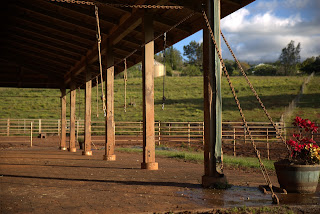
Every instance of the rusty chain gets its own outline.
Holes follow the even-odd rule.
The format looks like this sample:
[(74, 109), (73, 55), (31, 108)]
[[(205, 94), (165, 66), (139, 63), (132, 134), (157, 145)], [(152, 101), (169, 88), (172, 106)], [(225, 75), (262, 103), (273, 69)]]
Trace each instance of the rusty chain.
[(107, 114), (106, 111), (106, 102), (105, 104), (106, 98), (104, 93), (103, 78), (102, 60), (101, 57), (101, 36), (100, 32), (99, 17), (98, 7), (95, 4), (95, 12), (97, 28), (97, 42), (98, 49), (99, 67), (101, 79), (102, 95), (102, 100), (104, 116), (105, 118)]
[(278, 131), (277, 127), (272, 118), (268, 112), (262, 101), (254, 88), (252, 84), (248, 78), (242, 67), (240, 63), (236, 57), (230, 46), (221, 30), (220, 29), (220, 33), (227, 46), (235, 61), (242, 74), (245, 78), (251, 90), (255, 96), (259, 103), (261, 107), (264, 111), (269, 120), (276, 131), (276, 133), (279, 137), (280, 135), (281, 140), (286, 146), (286, 147), (289, 152), (289, 156), (291, 153), (291, 151), (289, 147), (286, 143), (286, 141), (279, 130)]
[(264, 165), (261, 160), (260, 153), (256, 146), (250, 130), (249, 128), (245, 117), (239, 100), (237, 96), (229, 75), (224, 62), (218, 46), (215, 40), (213, 32), (206, 14), (204, 10), (202, 10), (203, 16), (205, 20), (206, 24), (206, 25), (210, 33), (211, 38), (215, 47), (216, 51), (222, 66), (224, 72), (233, 95), (239, 111), (247, 132), (248, 132), (250, 140), (254, 149), (256, 155), (259, 161), (259, 164), (263, 175), (265, 180), (271, 191), (272, 195), (273, 202), (279, 204), (279, 200), (273, 190), (271, 181), (267, 171)]
[(139, 5), (123, 4), (105, 3), (103, 3), (95, 1), (88, 1), (70, 0), (49, 0), (55, 2), (70, 3), (74, 4), (91, 5), (91, 6), (98, 5), (103, 5), (112, 7), (125, 8), (145, 9), (182, 9), (185, 7), (181, 6), (177, 6), (161, 5)]

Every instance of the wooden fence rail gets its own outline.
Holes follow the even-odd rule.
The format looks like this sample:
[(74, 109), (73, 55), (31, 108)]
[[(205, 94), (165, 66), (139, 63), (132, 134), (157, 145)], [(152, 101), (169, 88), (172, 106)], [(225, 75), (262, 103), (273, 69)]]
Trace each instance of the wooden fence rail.
[[(189, 146), (196, 145), (198, 146), (204, 143), (204, 122), (167, 122), (157, 121), (155, 124), (155, 140), (156, 144), (160, 145), (163, 143), (183, 143)], [(18, 136), (22, 137), (31, 136), (30, 141), (32, 146), (32, 137), (36, 137), (42, 134), (51, 135), (60, 135), (61, 131), (61, 121), (52, 119), (0, 119), (0, 137)], [(237, 147), (251, 142), (242, 122), (222, 122), (222, 136), (223, 144), (232, 146), (233, 150), (233, 155), (236, 156), (237, 152)], [(270, 123), (264, 122), (248, 122), (249, 127), (253, 137), (256, 142), (266, 144), (267, 155), (268, 159), (270, 156), (270, 144), (281, 141), (274, 128)], [(115, 122), (115, 133), (118, 137), (116, 138), (117, 142), (125, 142), (129, 143), (142, 141), (143, 127), (143, 122)], [(92, 121), (91, 126), (92, 134), (94, 137), (92, 142), (104, 142), (105, 128), (105, 121)], [(286, 137), (291, 137), (294, 127), (285, 127), (281, 121), (276, 124), (278, 130)], [(84, 134), (84, 120), (76, 120), (76, 131), (77, 139)], [(320, 136), (318, 133), (314, 133), (312, 137), (315, 141), (319, 142)], [(70, 120), (67, 120), (66, 130), (69, 135)], [(2, 142), (1, 137), (0, 142)]]

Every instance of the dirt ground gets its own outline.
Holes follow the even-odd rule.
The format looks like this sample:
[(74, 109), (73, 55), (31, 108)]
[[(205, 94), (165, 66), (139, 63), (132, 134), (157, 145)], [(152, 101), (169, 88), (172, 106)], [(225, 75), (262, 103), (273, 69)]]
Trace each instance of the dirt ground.
[[(203, 189), (200, 184), (203, 173), (203, 164), (186, 162), (174, 159), (157, 157), (156, 159), (159, 164), (159, 170), (155, 171), (141, 170), (142, 154), (132, 154), (117, 152), (117, 161), (109, 162), (102, 160), (104, 150), (93, 150), (93, 156), (82, 156), (79, 147), (76, 153), (58, 150), (57, 138), (50, 138), (43, 139), (34, 139), (33, 147), (29, 148), (29, 142), (21, 143), (11, 137), (12, 143), (0, 139), (0, 213), (164, 213), (169, 212), (180, 213), (214, 213), (216, 209), (221, 213), (221, 208), (242, 207), (254, 207), (269, 206), (273, 208), (271, 197), (260, 192), (257, 187), (264, 184), (264, 178), (258, 171), (252, 170), (226, 169), (224, 171), (229, 183), (233, 185), (230, 189), (225, 190)], [(300, 213), (304, 212), (311, 213), (320, 213), (320, 191), (319, 186), (317, 193), (309, 195), (290, 194), (286, 195), (278, 194), (281, 203), (290, 206), (299, 206), (294, 210)], [(271, 181), (278, 187), (276, 176), (271, 174)]]

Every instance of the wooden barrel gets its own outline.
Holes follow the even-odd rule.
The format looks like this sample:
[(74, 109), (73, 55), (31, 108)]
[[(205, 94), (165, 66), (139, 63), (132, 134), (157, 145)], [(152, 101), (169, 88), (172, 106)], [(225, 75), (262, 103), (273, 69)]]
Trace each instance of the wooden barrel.
[(319, 179), (320, 165), (298, 165), (286, 163), (280, 161), (274, 163), (278, 180), (280, 187), (286, 189), (288, 193), (289, 192), (302, 193), (313, 193), (316, 191)]

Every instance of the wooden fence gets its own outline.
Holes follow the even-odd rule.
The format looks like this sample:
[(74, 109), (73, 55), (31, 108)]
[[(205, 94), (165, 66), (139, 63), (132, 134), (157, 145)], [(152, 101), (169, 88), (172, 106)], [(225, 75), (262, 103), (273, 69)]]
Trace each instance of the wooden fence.
[[(158, 144), (160, 144), (162, 140), (169, 141), (184, 141), (190, 144), (193, 142), (199, 142), (203, 143), (204, 139), (204, 122), (165, 122), (157, 121), (155, 124), (155, 132)], [(0, 119), (0, 136), (25, 136), (30, 134), (31, 122), (33, 125), (33, 137), (42, 133), (54, 135), (60, 135), (61, 129), (61, 121), (52, 119)], [(222, 127), (222, 139), (226, 141), (241, 142), (246, 143), (249, 139), (242, 123), (240, 122), (223, 122)], [(255, 140), (270, 141), (279, 140), (275, 130), (269, 123), (261, 122), (249, 122), (250, 129)], [(128, 135), (141, 136), (143, 132), (143, 122), (115, 122), (115, 135)], [(91, 125), (92, 127), (92, 135), (104, 135), (105, 131), (105, 121), (92, 121)], [(76, 120), (76, 133), (79, 135), (83, 135), (84, 131), (84, 120)], [(277, 128), (283, 133), (283, 123), (277, 123)], [(67, 119), (67, 133), (69, 133), (69, 127), (70, 121)]]
[[(155, 124), (155, 141), (158, 146), (164, 143), (177, 143), (181, 145), (192, 146), (202, 146), (204, 142), (204, 122), (165, 122), (157, 121)], [(60, 135), (61, 129), (61, 121), (52, 119), (0, 119), (0, 142), (4, 142), (4, 138), (9, 142), (8, 137), (13, 136), (16, 141), (21, 137), (24, 141), (28, 135), (32, 146), (32, 137), (37, 137), (42, 134), (51, 135)], [(222, 122), (222, 142), (226, 146), (232, 147), (234, 156), (236, 156), (238, 147), (251, 142), (242, 122)], [(276, 145), (272, 143), (280, 142), (280, 139), (272, 125), (266, 122), (248, 122), (252, 135), (256, 143), (261, 145), (262, 143), (267, 151), (266, 157), (269, 159), (270, 155), (270, 145)], [(143, 122), (116, 122), (115, 126), (116, 142), (129, 144), (133, 143), (142, 142), (143, 126)], [(92, 121), (91, 126), (93, 139), (93, 143), (105, 142), (105, 121)], [(276, 126), (283, 136), (287, 137), (291, 137), (292, 133), (294, 127), (285, 127), (282, 122), (277, 122)], [(76, 139), (84, 135), (84, 120), (76, 120)], [(320, 136), (317, 132), (311, 136), (315, 141), (319, 142)], [(67, 135), (69, 135), (70, 120), (67, 120)]]

